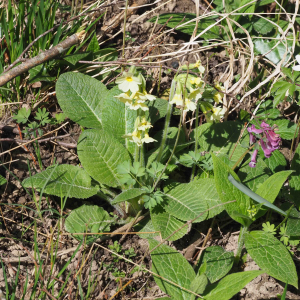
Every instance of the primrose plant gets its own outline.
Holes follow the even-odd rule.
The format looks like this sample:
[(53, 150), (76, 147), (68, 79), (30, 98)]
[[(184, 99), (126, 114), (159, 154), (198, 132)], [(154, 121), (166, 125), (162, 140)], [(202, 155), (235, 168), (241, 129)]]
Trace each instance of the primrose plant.
[[(222, 101), (226, 91), (218, 83), (213, 86), (204, 83), (202, 76), (205, 70), (198, 61), (188, 66), (182, 66), (173, 78), (168, 101), (147, 93), (145, 76), (134, 66), (119, 76), (114, 87), (108, 90), (104, 84), (89, 76), (78, 73), (62, 74), (56, 84), (57, 99), (65, 115), (85, 128), (79, 138), (77, 148), (80, 166), (64, 165), (55, 165), (24, 180), (22, 184), (62, 198), (86, 198), (97, 196), (111, 204), (127, 222), (147, 210), (150, 217), (134, 227), (134, 231), (160, 232), (162, 239), (175, 241), (187, 234), (191, 225), (215, 217), (225, 210), (232, 219), (242, 225), (236, 255), (219, 247), (208, 247), (202, 254), (195, 271), (179, 252), (152, 239), (156, 233), (148, 235), (153, 272), (170, 281), (155, 277), (157, 283), (163, 291), (175, 299), (190, 299), (192, 295), (201, 295), (206, 299), (229, 299), (255, 277), (262, 273), (267, 273), (277, 279), (297, 287), (297, 275), (294, 263), (287, 248), (271, 233), (262, 230), (250, 231), (250, 225), (271, 209), (290, 221), (289, 212), (273, 205), (283, 185), (292, 171), (285, 171), (285, 159), (278, 150), (281, 139), (292, 139), (289, 130), (295, 129), (294, 125), (281, 119), (272, 109), (272, 115), (279, 118), (258, 122), (259, 126), (251, 125), (246, 132), (243, 122), (220, 121), (226, 113)], [(116, 217), (109, 214), (100, 206), (84, 205), (70, 213), (65, 222), (65, 229), (81, 240), (84, 236), (75, 233), (89, 233), (108, 232), (112, 223), (116, 222)], [(238, 267), (244, 246), (261, 270), (227, 274), (234, 264)], [(172, 127), (170, 122), (172, 114), (181, 116), (177, 127)], [(89, 234), (85, 238), (87, 243), (93, 242), (98, 236)], [(206, 123), (199, 126), (200, 111), (205, 115)], [(285, 234), (292, 237), (291, 226), (288, 222)], [(156, 122), (164, 117), (164, 127), (156, 126)], [(256, 170), (263, 170), (261, 176), (257, 178)], [(255, 147), (252, 158), (247, 155)], [(258, 155), (261, 147), (265, 155)], [(264, 111), (258, 110), (259, 119)], [(228, 292), (223, 296), (225, 288)]]

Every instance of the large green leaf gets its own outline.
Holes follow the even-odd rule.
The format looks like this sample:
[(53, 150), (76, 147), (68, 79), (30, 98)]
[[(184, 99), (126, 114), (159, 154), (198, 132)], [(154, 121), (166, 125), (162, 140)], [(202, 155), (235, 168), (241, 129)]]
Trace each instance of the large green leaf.
[(246, 248), (253, 260), (257, 263), (260, 268), (271, 276), (277, 279), (290, 284), (298, 288), (298, 279), (296, 269), (293, 261), (289, 252), (283, 244), (276, 238), (271, 234), (267, 232), (261, 231), (253, 231), (246, 234), (245, 243)]
[(220, 198), (223, 203), (234, 200), (237, 201), (232, 203), (224, 205), (228, 214), (235, 220), (246, 226), (250, 225), (245, 223), (245, 219), (238, 216), (236, 213), (248, 216), (248, 212), (247, 211), (250, 207), (251, 203), (250, 198), (243, 193), (230, 182), (228, 178), (228, 174), (231, 174), (235, 180), (239, 181), (238, 176), (232, 171), (230, 167), (226, 164), (219, 158), (213, 154), (212, 155), (214, 167), (215, 179), (216, 188), (218, 192)]
[(283, 154), (278, 150), (275, 150), (272, 154), (270, 158), (264, 158), (264, 160), (266, 164), (270, 169), (273, 173), (275, 173), (284, 170), (287, 163), (285, 158)]
[[(200, 222), (204, 220), (208, 215), (207, 211), (208, 207), (206, 200), (206, 194), (202, 194), (201, 185), (196, 181), (186, 184), (179, 184), (174, 188), (165, 191), (165, 195), (167, 198), (167, 200), (163, 207), (166, 211), (175, 217), (183, 221), (187, 221), (193, 219), (203, 212), (203, 215), (198, 218), (195, 222)], [(206, 192), (210, 194), (211, 190)]]
[(233, 166), (236, 162), (246, 150), (249, 144), (249, 136), (247, 130), (245, 130), (243, 136), (239, 141), (236, 147), (236, 144), (239, 138), (241, 131), (244, 127), (242, 123), (228, 121), (223, 123), (207, 123), (199, 127), (195, 131), (195, 135), (197, 135), (201, 151), (213, 152), (218, 156), (226, 156), (230, 157), (232, 155), (229, 165)]
[(52, 166), (48, 167), (46, 170), (36, 174), (30, 177), (25, 179), (22, 183), (23, 187), (30, 187), (42, 189), (45, 185), (44, 192), (51, 195), (62, 196), (66, 196), (85, 199), (90, 197), (96, 194), (100, 187), (91, 185), (91, 178), (85, 170), (77, 166), (62, 164), (64, 165)]
[(63, 111), (71, 120), (85, 127), (92, 128), (102, 128), (102, 108), (104, 101), (107, 101), (109, 93), (104, 84), (90, 76), (79, 73), (65, 73), (60, 76), (56, 84), (56, 88), (57, 100)]
[[(257, 194), (266, 200), (271, 203), (273, 203), (278, 195), (282, 187), (282, 186), (287, 179), (289, 175), (293, 173), (293, 171), (282, 171), (274, 174), (270, 177), (262, 184), (260, 186), (256, 191), (256, 195)], [(259, 211), (255, 216), (255, 220), (256, 219), (262, 216), (266, 213), (268, 209), (266, 206), (262, 206), (262, 207)]]
[[(263, 54), (263, 55), (268, 52), (277, 44), (278, 40), (255, 39), (254, 42), (255, 49), (259, 54)], [(286, 51), (285, 46), (281, 41), (271, 52), (266, 55), (267, 58), (276, 65), (281, 61), (283, 56)], [(293, 42), (292, 40), (288, 40), (288, 49), (291, 50)], [(287, 61), (291, 54), (287, 54), (284, 63)]]
[(286, 119), (282, 119), (278, 120), (268, 120), (268, 122), (269, 124), (274, 126), (277, 130), (276, 133), (279, 134), (282, 139), (286, 139), (289, 140), (293, 139), (294, 136), (296, 132), (297, 126), (295, 123), (293, 123)]
[(206, 274), (210, 282), (213, 283), (217, 281), (227, 274), (230, 270), (233, 264), (234, 259), (234, 255), (233, 252), (229, 252), (225, 251), (222, 247), (218, 246), (212, 246), (205, 249), (204, 252), (201, 257), (201, 258), (200, 262), (199, 260), (200, 266), (205, 260), (207, 265), (205, 274)]
[[(149, 114), (152, 125), (153, 124), (158, 120), (166, 115), (169, 103), (168, 101), (163, 99), (157, 98), (156, 100), (149, 103)], [(170, 105), (172, 105), (171, 103)]]
[(130, 161), (130, 157), (128, 152), (110, 133), (103, 130), (98, 130), (92, 129), (90, 130), (86, 130), (80, 135), (77, 148), (79, 158), (86, 171), (96, 180), (101, 183), (113, 187), (121, 186), (117, 171), (117, 165), (125, 161)]
[[(190, 300), (191, 295), (192, 294), (180, 288), (182, 287), (189, 290), (191, 283), (194, 279), (196, 275), (193, 269), (186, 259), (178, 252), (174, 249), (166, 245), (162, 244), (151, 253), (152, 263), (152, 271), (164, 278), (171, 281), (180, 286), (180, 287), (174, 285), (156, 276), (154, 276), (155, 281), (162, 291), (163, 291), (172, 297), (172, 299), (181, 300)], [(151, 250), (160, 243), (155, 240), (149, 240), (149, 249)]]
[(209, 286), (204, 292), (203, 296), (205, 300), (228, 300), (232, 298), (236, 294), (247, 284), (259, 275), (263, 273), (263, 271), (257, 270), (255, 271), (240, 272), (228, 275), (220, 281)]
[[(148, 20), (149, 21), (155, 23), (166, 25), (171, 28), (176, 28), (176, 30), (180, 31), (187, 34), (192, 35), (195, 28), (195, 24), (196, 15), (188, 13), (168, 13), (164, 14), (160, 14), (158, 20), (156, 16)], [(204, 30), (209, 26), (216, 23), (215, 22), (216, 17), (210, 17), (203, 18), (199, 21), (198, 26), (197, 34), (201, 33)], [(219, 28), (218, 26), (214, 26), (203, 34), (200, 38), (207, 39), (220, 39)], [(189, 21), (192, 21), (187, 24), (183, 26), (179, 26)]]
[(116, 139), (130, 151), (130, 153), (134, 153), (135, 147), (136, 144), (123, 137), (123, 135), (132, 133), (134, 130), (134, 124), (137, 117), (137, 110), (131, 110), (116, 98), (114, 96), (118, 95), (122, 92), (116, 87), (109, 91), (108, 97), (106, 97), (104, 102), (102, 106), (102, 124), (104, 129), (112, 133)]
[[(84, 205), (72, 211), (66, 219), (65, 224), (65, 228), (67, 232), (74, 233), (90, 233), (109, 232), (110, 226), (114, 220), (102, 207), (94, 206)], [(102, 236), (99, 235), (87, 235), (86, 237), (88, 243), (92, 242), (96, 239)], [(84, 235), (79, 235), (73, 234), (78, 240), (82, 240), (84, 237)]]
[(291, 174), (290, 180), (289, 181), (290, 189), (290, 193), (293, 201), (298, 209), (300, 208), (300, 144), (298, 144), (298, 146), (295, 152), (291, 165), (291, 170), (294, 170), (295, 172)]
[(290, 236), (295, 236), (299, 237), (300, 235), (300, 212), (293, 208), (290, 213), (287, 223), (286, 234)]
[(133, 189), (129, 189), (125, 191), (124, 191), (115, 197), (113, 201), (110, 203), (113, 205), (121, 202), (128, 201), (129, 201), (146, 193), (146, 191), (142, 189), (136, 188), (131, 188)]
[[(180, 220), (179, 220), (165, 211), (163, 209), (161, 206), (157, 206), (152, 210), (151, 211), (151, 218), (155, 231), (160, 231), (163, 239), (167, 238), (169, 235), (176, 231), (186, 223)], [(187, 232), (188, 228), (188, 226), (186, 226), (180, 230), (173, 235), (173, 236), (169, 238), (169, 241), (174, 241), (179, 239), (184, 236)]]
[(259, 186), (261, 184), (266, 180), (267, 180), (272, 173), (271, 172), (262, 158), (258, 157), (257, 162), (257, 163), (254, 169), (249, 166), (250, 159), (243, 163), (241, 167), (238, 172), (238, 175), (242, 182), (252, 190), (256, 190)]

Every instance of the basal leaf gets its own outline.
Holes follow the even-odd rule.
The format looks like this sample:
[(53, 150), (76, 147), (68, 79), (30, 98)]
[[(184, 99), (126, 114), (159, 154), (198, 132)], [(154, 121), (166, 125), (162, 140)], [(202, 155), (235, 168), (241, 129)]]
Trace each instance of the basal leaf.
[(297, 126), (295, 123), (293, 123), (286, 119), (281, 119), (279, 120), (269, 120), (268, 123), (272, 126), (273, 126), (278, 129), (277, 130), (276, 133), (279, 134), (282, 139), (286, 139), (289, 140), (293, 139), (294, 136), (296, 132)]
[(264, 160), (266, 164), (270, 169), (273, 173), (275, 173), (284, 170), (287, 163), (285, 158), (283, 154), (278, 150), (275, 150), (269, 158), (264, 158)]
[(300, 212), (294, 208), (292, 209), (287, 222), (286, 234), (290, 236), (300, 236)]
[(73, 121), (80, 124), (82, 126), (90, 128), (102, 128), (102, 107), (104, 102), (108, 98), (109, 92), (103, 83), (87, 75), (79, 73), (65, 73), (60, 76), (56, 84), (57, 100), (64, 113)]
[[(198, 137), (199, 145), (201, 147), (201, 151), (213, 152), (218, 156), (225, 156), (229, 157), (232, 156), (229, 162), (229, 166), (233, 166), (236, 162), (246, 150), (245, 147), (249, 146), (249, 136), (246, 130), (245, 131), (243, 137), (238, 141), (241, 131), (244, 127), (242, 123), (228, 121), (223, 123), (207, 123), (199, 127), (195, 131), (195, 135), (199, 136)], [(238, 143), (236, 147), (237, 141)]]
[(146, 191), (142, 189), (136, 188), (131, 188), (133, 189), (129, 189), (125, 191), (124, 191), (115, 197), (111, 204), (113, 205), (121, 202), (128, 201), (129, 201), (146, 193)]
[[(191, 290), (198, 294), (202, 294), (204, 291), (208, 283), (208, 279), (206, 275), (204, 274), (197, 274), (197, 275), (194, 279), (191, 284), (190, 289)], [(197, 297), (198, 296), (192, 295), (191, 296), (191, 300), (196, 299), (200, 299), (195, 297)]]
[(204, 213), (194, 222), (200, 222), (207, 218), (207, 211), (208, 206), (205, 199), (206, 195), (202, 195), (200, 191), (200, 185), (195, 181), (192, 182), (187, 184), (179, 184), (174, 188), (168, 191), (165, 191), (165, 195), (167, 198), (167, 202), (162, 206), (166, 211), (175, 217), (183, 221), (187, 221), (196, 218), (200, 213)]
[(267, 273), (271, 276), (277, 279), (290, 284), (298, 288), (298, 279), (296, 269), (293, 261), (289, 252), (285, 246), (276, 238), (271, 234), (267, 232), (263, 231), (253, 231), (246, 234), (245, 245), (248, 252), (253, 259), (262, 270)]
[(298, 146), (294, 154), (294, 156), (291, 165), (291, 170), (294, 170), (295, 172), (291, 174), (290, 180), (289, 181), (290, 189), (290, 193), (293, 201), (298, 209), (300, 208), (300, 144), (298, 144)]
[(157, 98), (156, 100), (149, 103), (149, 115), (151, 120), (151, 124), (153, 124), (158, 120), (166, 115), (168, 104), (169, 106), (169, 102), (168, 101), (163, 99)]
[[(256, 191), (256, 195), (257, 194), (266, 200), (271, 203), (273, 203), (278, 195), (282, 187), (282, 186), (287, 179), (289, 175), (293, 173), (293, 171), (282, 171), (274, 174), (270, 177), (262, 184), (260, 186)], [(268, 208), (264, 206), (262, 206), (262, 207), (259, 211), (255, 216), (256, 219), (262, 216), (267, 212)]]
[[(180, 287), (178, 287), (156, 276), (154, 276), (155, 281), (162, 291), (163, 291), (172, 297), (172, 299), (181, 300), (190, 300), (191, 295), (192, 294), (180, 288), (181, 287), (189, 289), (192, 282), (196, 276), (196, 275), (193, 269), (186, 259), (178, 252), (174, 249), (163, 244), (156, 249), (151, 253), (152, 263), (152, 271), (160, 276), (173, 282), (179, 285)], [(155, 240), (149, 240), (149, 249), (151, 250), (160, 243)]]
[[(161, 206), (157, 206), (152, 210), (151, 211), (151, 218), (155, 231), (160, 231), (161, 233), (162, 238), (164, 239), (171, 235), (172, 233), (176, 231), (186, 223), (184, 222), (179, 220), (174, 217), (165, 211), (163, 209)], [(171, 237), (170, 236), (169, 241), (174, 241), (179, 239), (184, 236), (187, 232), (188, 228), (188, 225), (177, 232)]]
[(220, 198), (223, 203), (230, 201), (236, 200), (237, 201), (232, 203), (224, 205), (228, 214), (235, 220), (243, 225), (247, 226), (249, 224), (245, 224), (245, 219), (243, 218), (236, 217), (232, 214), (235, 212), (248, 216), (247, 210), (249, 209), (251, 203), (250, 198), (243, 193), (230, 182), (228, 178), (228, 174), (231, 174), (235, 180), (239, 181), (238, 176), (232, 171), (230, 167), (226, 164), (219, 158), (212, 153), (214, 167), (216, 188)]
[(218, 246), (212, 246), (207, 248), (206, 248), (203, 253), (199, 262), (201, 267), (201, 263), (202, 265), (205, 260), (207, 265), (205, 274), (206, 274), (210, 282), (213, 283), (217, 281), (223, 277), (231, 270), (234, 260), (234, 256), (233, 252), (229, 252), (225, 251), (222, 247)]
[(79, 158), (86, 171), (96, 180), (100, 183), (113, 187), (121, 186), (117, 171), (117, 165), (125, 161), (130, 161), (130, 157), (128, 152), (108, 131), (92, 129), (90, 130), (85, 130), (79, 137), (77, 149)]
[[(100, 187), (91, 185), (91, 178), (85, 170), (77, 166), (63, 164), (56, 167), (52, 165), (45, 170), (30, 177), (25, 179), (21, 184), (25, 187), (33, 187), (38, 189), (42, 189), (47, 182), (47, 184), (45, 187), (44, 192), (51, 195), (62, 196), (67, 196), (77, 198), (88, 198), (96, 194)], [(53, 168), (55, 169), (53, 173)]]
[(224, 278), (218, 282), (211, 285), (206, 289), (203, 295), (205, 300), (226, 300), (230, 299), (242, 289), (246, 285), (255, 278), (259, 275), (263, 273), (263, 271), (257, 270), (255, 271), (240, 272), (228, 275)]
[[(102, 207), (94, 206), (84, 205), (72, 211), (66, 219), (65, 224), (65, 229), (70, 233), (90, 233), (109, 232), (110, 226), (114, 220)], [(98, 235), (87, 235), (86, 238), (88, 243), (90, 243), (102, 236)], [(84, 237), (84, 235), (79, 235), (73, 234), (78, 240), (82, 240)]]

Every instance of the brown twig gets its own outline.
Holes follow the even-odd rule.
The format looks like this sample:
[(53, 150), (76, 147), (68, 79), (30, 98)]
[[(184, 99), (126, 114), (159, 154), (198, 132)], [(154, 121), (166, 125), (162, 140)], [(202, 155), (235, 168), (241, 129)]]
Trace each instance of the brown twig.
[(39, 65), (59, 55), (68, 49), (72, 46), (80, 42), (80, 34), (74, 34), (62, 42), (58, 44), (54, 47), (48, 50), (42, 52), (38, 55), (30, 59), (18, 66), (0, 75), (0, 86), (2, 86), (14, 78), (33, 68), (34, 67)]

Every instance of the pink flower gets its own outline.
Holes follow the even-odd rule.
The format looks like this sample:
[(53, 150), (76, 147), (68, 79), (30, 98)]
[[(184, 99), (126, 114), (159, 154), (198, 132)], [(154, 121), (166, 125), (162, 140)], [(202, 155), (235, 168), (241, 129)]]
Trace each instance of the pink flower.
[(251, 159), (251, 162), (249, 164), (250, 167), (254, 168), (256, 165), (256, 157), (258, 153), (258, 149), (255, 149), (253, 152)]

